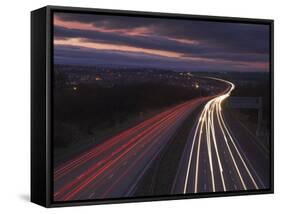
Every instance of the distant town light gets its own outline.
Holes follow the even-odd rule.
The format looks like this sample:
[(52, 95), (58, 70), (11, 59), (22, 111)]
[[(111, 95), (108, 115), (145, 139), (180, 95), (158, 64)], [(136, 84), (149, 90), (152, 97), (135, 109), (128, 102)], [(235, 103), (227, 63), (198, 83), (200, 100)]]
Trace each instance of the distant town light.
[(77, 86), (73, 86), (73, 90), (77, 91), (76, 90), (79, 88)]
[(102, 78), (100, 74), (96, 74), (95, 79), (97, 81), (103, 80), (102, 79)]

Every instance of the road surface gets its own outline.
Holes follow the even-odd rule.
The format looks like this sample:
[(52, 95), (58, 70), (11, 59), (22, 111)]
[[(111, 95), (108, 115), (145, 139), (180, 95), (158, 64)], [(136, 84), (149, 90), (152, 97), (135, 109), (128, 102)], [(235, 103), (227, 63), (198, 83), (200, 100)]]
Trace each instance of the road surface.
[[(268, 165), (269, 161), (265, 154), (261, 154), (257, 148), (257, 144), (253, 138), (249, 139), (249, 133), (245, 133), (244, 129), (237, 125), (233, 126), (237, 130), (233, 130), (240, 135), (239, 142), (226, 122), (222, 109), (222, 102), (229, 97), (235, 86), (230, 82), (224, 81), (230, 86), (225, 92), (207, 102), (199, 118), (187, 140), (186, 144), (174, 183), (174, 187), (171, 193), (178, 194), (182, 194), (191, 193), (235, 191), (248, 190), (264, 189), (268, 187), (266, 176), (270, 171), (262, 172), (265, 168), (269, 169)], [(259, 170), (255, 161), (259, 162), (264, 166)], [(227, 122), (232, 124), (232, 121)]]
[[(61, 165), (54, 169), (54, 200), (59, 201), (116, 198), (133, 196), (139, 184), (150, 167), (164, 149), (171, 142), (177, 131), (193, 112), (204, 104), (197, 121), (193, 128), (186, 133), (187, 139), (182, 152), (178, 166), (177, 172), (174, 176), (174, 183), (170, 194), (206, 193), (217, 192), (264, 189), (269, 187), (269, 154), (251, 134), (237, 122), (229, 117), (227, 122), (222, 109), (222, 102), (229, 97), (235, 86), (230, 82), (219, 79), (215, 79), (225, 83), (226, 89), (218, 95), (198, 98), (175, 106), (119, 134)], [(161, 175), (164, 180), (166, 175)]]
[(208, 101), (212, 97), (203, 97), (183, 103), (161, 113), (123, 132), (92, 149), (69, 161), (55, 168), (54, 173), (54, 201), (60, 201), (109, 198), (131, 196), (140, 180), (148, 168), (160, 152), (169, 142), (183, 122), (195, 109)]

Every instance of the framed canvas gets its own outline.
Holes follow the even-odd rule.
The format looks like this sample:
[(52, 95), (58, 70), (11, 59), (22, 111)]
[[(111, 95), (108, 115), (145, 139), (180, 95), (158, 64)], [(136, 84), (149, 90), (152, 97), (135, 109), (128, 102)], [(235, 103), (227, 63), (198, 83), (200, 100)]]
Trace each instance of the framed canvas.
[(158, 13), (48, 6), (31, 12), (31, 201), (46, 207), (177, 199), (273, 193), (273, 20)]

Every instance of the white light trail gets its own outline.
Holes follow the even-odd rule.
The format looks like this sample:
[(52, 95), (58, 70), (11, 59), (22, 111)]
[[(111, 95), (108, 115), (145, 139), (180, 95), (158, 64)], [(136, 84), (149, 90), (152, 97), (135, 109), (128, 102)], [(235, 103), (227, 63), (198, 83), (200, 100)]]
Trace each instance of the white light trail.
[(203, 129), (204, 121), (205, 123), (206, 107), (204, 110), (204, 113), (202, 118), (200, 122), (201, 122), (200, 133), (199, 132), (198, 146), (197, 153), (196, 162), (196, 166), (195, 179), (194, 192), (197, 193), (198, 177), (199, 164), (200, 152), (201, 141)]
[(225, 124), (221, 111), (219, 113), (220, 120), (221, 120), (224, 127), (231, 141), (233, 146), (234, 146), (235, 150), (237, 153), (246, 170), (254, 185), (257, 190), (258, 188), (258, 186), (250, 171), (245, 162), (235, 143), (226, 125)]
[[(240, 169), (239, 168), (234, 153), (237, 154), (242, 164), (254, 185), (257, 190), (258, 186), (255, 180), (246, 164), (233, 139), (225, 123), (221, 112), (222, 108), (221, 106), (223, 101), (228, 98), (235, 87), (235, 85), (228, 81), (216, 78), (208, 78), (220, 81), (226, 83), (230, 86), (228, 90), (224, 93), (212, 99), (206, 103), (197, 123), (193, 138), (191, 149), (189, 156), (188, 162), (183, 191), (183, 193), (192, 192), (192, 188), (195, 194), (198, 192), (199, 174), (200, 156), (200, 152), (202, 148), (202, 144), (206, 143), (208, 158), (212, 184), (212, 191), (215, 192), (218, 181), (215, 180), (214, 171), (214, 164), (213, 155), (218, 163), (221, 183), (224, 191), (227, 191), (221, 157), (218, 147), (218, 140), (215, 129), (214, 115), (217, 117), (218, 125), (218, 132), (222, 133), (224, 141), (235, 169), (241, 182), (243, 189), (247, 189), (245, 182)], [(192, 186), (188, 191), (188, 184), (190, 179), (191, 173), (191, 165), (195, 161), (195, 168), (194, 187)], [(228, 141), (229, 138), (231, 143), (234, 148), (233, 152)], [(194, 154), (195, 146), (197, 150), (195, 158), (193, 161)], [(214, 155), (211, 154), (215, 151)], [(201, 139), (207, 139), (204, 141)]]
[(214, 146), (216, 154), (217, 159), (219, 166), (220, 171), (220, 175), (223, 187), (223, 190), (226, 191), (225, 181), (224, 179), (223, 172), (223, 168), (221, 162), (220, 156), (218, 151), (216, 138), (215, 134), (214, 121), (214, 109), (216, 105), (214, 105), (212, 106), (211, 123), (211, 129), (212, 137), (214, 144)]
[[(231, 149), (230, 148), (228, 141), (223, 128), (221, 122), (220, 118), (219, 120), (218, 118), (219, 125), (223, 134), (225, 142), (231, 158), (232, 160), (239, 177), (242, 185), (245, 191), (247, 189), (243, 178), (242, 177), (241, 173), (237, 165), (237, 163), (235, 159)], [(218, 103), (217, 106), (217, 116), (221, 110), (219, 107), (220, 103)]]

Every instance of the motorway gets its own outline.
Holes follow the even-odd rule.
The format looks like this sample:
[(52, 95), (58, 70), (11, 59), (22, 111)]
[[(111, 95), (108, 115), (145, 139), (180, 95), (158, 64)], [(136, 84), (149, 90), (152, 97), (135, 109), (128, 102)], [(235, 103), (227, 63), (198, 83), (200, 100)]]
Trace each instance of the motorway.
[[(232, 122), (230, 118), (226, 121), (222, 108), (222, 102), (228, 98), (235, 87), (232, 83), (224, 80), (211, 78), (226, 84), (225, 90), (215, 96), (203, 97), (195, 99), (179, 104), (116, 135), (97, 146), (54, 168), (54, 201), (60, 201), (115, 198), (134, 196), (135, 191), (147, 171), (159, 155), (172, 140), (181, 126), (196, 109), (204, 107), (192, 129), (186, 132), (186, 141), (181, 157), (173, 183), (171, 194), (181, 194), (248, 190), (263, 189), (268, 187), (269, 164), (269, 153), (258, 144), (254, 138), (236, 123)], [(231, 130), (229, 124), (233, 127), (238, 130)], [(166, 175), (161, 175), (164, 180)]]
[[(230, 129), (223, 114), (222, 107), (222, 102), (229, 97), (235, 86), (230, 82), (225, 81), (230, 87), (223, 93), (207, 102), (187, 140), (185, 148), (180, 162), (179, 167), (174, 183), (172, 193), (176, 194), (199, 193), (204, 193), (247, 190), (265, 189), (269, 185), (265, 182), (270, 179), (265, 179), (266, 175), (269, 175), (269, 171), (260, 173), (263, 169), (269, 169), (269, 161), (267, 157), (260, 152), (254, 139), (249, 140), (248, 133), (244, 133), (244, 129), (236, 124), (234, 132), (240, 134), (240, 143)], [(258, 166), (254, 162), (259, 162), (263, 165), (262, 170), (257, 170)], [(231, 119), (235, 122), (235, 117)], [(230, 119), (229, 124), (233, 123)], [(261, 175), (264, 175), (262, 179)]]
[(210, 97), (203, 97), (182, 103), (167, 110), (113, 137), (105, 142), (94, 148), (59, 166), (54, 169), (54, 201), (60, 201), (110, 198), (131, 196), (146, 171), (162, 150), (170, 141), (180, 126), (194, 110), (212, 98)]

